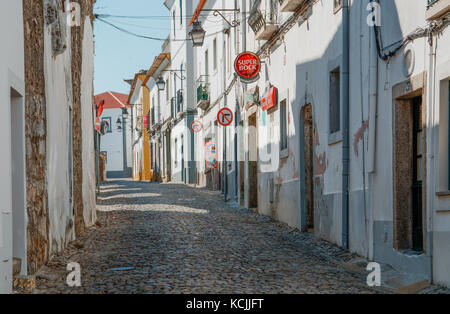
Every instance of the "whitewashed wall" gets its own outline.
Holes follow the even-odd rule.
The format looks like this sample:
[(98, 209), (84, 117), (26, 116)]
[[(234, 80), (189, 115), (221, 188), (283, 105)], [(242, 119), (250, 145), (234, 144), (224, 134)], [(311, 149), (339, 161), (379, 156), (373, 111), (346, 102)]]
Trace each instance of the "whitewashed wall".
[[(11, 149), (15, 144), (23, 147), (23, 135), (17, 131), (24, 131), (24, 125), (16, 124), (12, 135), (11, 128), (11, 122), (12, 112), (23, 117), (20, 119), (24, 122), (24, 98), (25, 94), (24, 77), (24, 46), (22, 1), (1, 1), (0, 6), (0, 36), (2, 40), (2, 48), (0, 50), (0, 131), (3, 147), (0, 163), (0, 293), (7, 293), (11, 291), (12, 283), (12, 262), (13, 254), (17, 257), (22, 258), (22, 273), (26, 273), (26, 222), (25, 201), (22, 202), (22, 208), (18, 207), (13, 208), (12, 189), (12, 168)], [(21, 236), (20, 245), (13, 248), (13, 232)], [(23, 224), (13, 226), (12, 216), (16, 219), (20, 215)], [(25, 190), (25, 179), (23, 174), (23, 181), (21, 186), (17, 187)], [(15, 90), (15, 97), (11, 98), (11, 87)], [(14, 142), (10, 141), (13, 136)], [(11, 108), (19, 109), (18, 111)]]
[(50, 228), (49, 232), (50, 246), (50, 255), (62, 250), (66, 244), (75, 239), (72, 194), (70, 187), (70, 170), (72, 159), (69, 155), (71, 145), (69, 127), (71, 122), (69, 113), (72, 108), (71, 53), (71, 28), (63, 23), (66, 28), (65, 49), (63, 53), (54, 56), (52, 48), (52, 36), (50, 27), (45, 25), (44, 32), (44, 74), (46, 82), (45, 90), (46, 94), (47, 132), (47, 172), (49, 216)]
[(84, 221), (87, 226), (93, 225), (96, 221), (96, 197), (95, 193), (96, 187), (95, 162), (94, 136), (93, 89), (94, 65), (93, 59), (94, 55), (94, 47), (92, 23), (90, 17), (86, 17), (84, 23), (83, 49), (81, 85), (81, 98), (82, 132), (82, 148), (83, 180), (83, 188), (82, 192), (83, 198), (83, 211)]

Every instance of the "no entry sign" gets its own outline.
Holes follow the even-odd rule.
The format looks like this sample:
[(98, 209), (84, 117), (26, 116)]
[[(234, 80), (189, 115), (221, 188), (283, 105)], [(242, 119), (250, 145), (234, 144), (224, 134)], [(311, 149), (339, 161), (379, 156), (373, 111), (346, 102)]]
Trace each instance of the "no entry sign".
[(197, 133), (199, 133), (203, 128), (203, 126), (201, 122), (196, 120), (191, 123), (191, 127), (190, 127), (192, 132)]
[(228, 108), (224, 108), (220, 110), (217, 116), (217, 119), (220, 125), (221, 124), (223, 126), (230, 126), (233, 121), (233, 115), (232, 111)]
[(95, 124), (95, 128), (99, 133), (101, 129), (101, 121), (99, 117), (97, 117), (96, 120)]
[(240, 76), (242, 80), (247, 81), (253, 81), (258, 79), (261, 68), (261, 62), (258, 56), (251, 52), (242, 52), (235, 60), (235, 69), (236, 73)]

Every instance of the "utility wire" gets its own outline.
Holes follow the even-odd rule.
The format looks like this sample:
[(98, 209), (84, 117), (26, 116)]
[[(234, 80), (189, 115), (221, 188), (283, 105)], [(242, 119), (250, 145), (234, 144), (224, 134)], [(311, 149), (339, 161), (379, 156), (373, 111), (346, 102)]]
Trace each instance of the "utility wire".
[[(100, 21), (122, 32), (135, 37), (151, 40), (164, 42), (168, 38), (162, 38), (149, 36), (138, 34), (118, 26), (104, 19), (100, 18), (96, 15), (96, 20)], [(187, 39), (171, 39), (171, 41), (178, 42), (186, 42), (192, 40), (189, 38), (185, 38)], [(218, 34), (222, 32), (220, 31), (206, 35), (205, 37), (210, 37)]]

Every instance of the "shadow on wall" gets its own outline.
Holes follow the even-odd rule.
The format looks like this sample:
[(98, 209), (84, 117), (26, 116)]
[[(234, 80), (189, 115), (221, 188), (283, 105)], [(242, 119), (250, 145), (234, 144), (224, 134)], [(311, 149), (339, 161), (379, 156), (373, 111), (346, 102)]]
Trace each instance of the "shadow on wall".
[[(295, 136), (288, 139), (299, 144), (301, 193), (300, 210), (304, 226), (308, 214), (307, 201), (309, 197), (313, 200), (313, 210), (314, 232), (317, 237), (342, 245), (342, 129), (343, 125), (342, 58), (343, 49), (342, 24), (338, 28), (331, 40), (324, 36), (315, 36), (317, 27), (327, 27), (315, 20), (312, 13), (312, 20), (304, 22), (303, 31), (306, 35), (304, 41), (318, 43), (323, 40), (326, 47), (318, 58), (296, 65), (296, 94), (291, 101), (296, 132)], [(368, 212), (364, 210), (364, 202), (362, 160), (362, 141), (362, 136), (367, 136), (369, 109), (368, 101), (369, 89), (368, 83), (369, 55), (363, 52), (369, 50), (369, 33), (373, 37), (373, 30), (367, 23), (367, 17), (370, 12), (366, 10), (369, 0), (352, 3), (350, 10), (350, 145), (350, 171), (349, 232), (351, 250), (365, 256), (368, 254), (369, 231), (366, 222)], [(383, 32), (389, 44), (403, 38), (395, 1), (382, 2), (382, 30), (390, 29)], [(311, 143), (308, 132), (303, 119), (302, 110), (307, 104), (311, 104), (312, 124), (312, 177), (306, 177), (305, 159)], [(333, 74), (339, 72), (339, 90), (333, 92)], [(307, 182), (312, 182), (312, 188), (308, 190), (305, 186)], [(338, 101), (339, 110), (333, 110), (331, 104), (336, 105)], [(393, 240), (383, 244), (393, 248)], [(360, 37), (362, 41), (363, 55), (360, 54)], [(361, 106), (363, 106), (363, 121), (361, 121)], [(314, 10), (323, 4), (319, 3), (314, 5)], [(332, 127), (338, 131), (330, 135)], [(342, 15), (342, 9), (336, 14)], [(370, 45), (375, 46), (375, 40)], [(362, 71), (362, 76), (358, 75)]]

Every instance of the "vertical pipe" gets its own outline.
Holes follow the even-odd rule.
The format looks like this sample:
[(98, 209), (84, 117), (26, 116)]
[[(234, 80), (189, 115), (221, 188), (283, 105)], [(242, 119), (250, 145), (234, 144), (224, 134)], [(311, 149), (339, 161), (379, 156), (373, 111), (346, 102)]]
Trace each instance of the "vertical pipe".
[(122, 114), (122, 127), (123, 136), (122, 134), (123, 148), (123, 171), (125, 179), (127, 177), (128, 177), (127, 157), (126, 140), (127, 129), (126, 120), (124, 118), (123, 111)]
[(242, 47), (241, 52), (242, 52), (246, 50), (246, 30), (247, 26), (246, 13), (246, 0), (241, 0), (241, 24), (240, 22), (241, 28), (241, 37)]
[[(374, 258), (374, 251), (373, 228), (374, 220), (373, 211), (374, 201), (373, 203), (374, 187), (374, 174), (376, 170), (376, 142), (377, 122), (378, 100), (378, 72), (379, 74), (378, 55), (376, 44), (375, 31), (369, 28), (369, 42), (368, 46), (369, 50), (369, 60), (370, 64), (369, 69), (369, 124), (368, 147), (368, 162), (367, 173), (369, 173), (369, 204), (368, 208), (369, 224), (369, 252), (368, 256), (372, 261)], [(370, 4), (374, 0), (369, 0)]]
[(350, 51), (349, 46), (350, 23), (349, 8), (349, 0), (343, 0), (343, 45), (342, 74), (342, 87), (343, 95), (342, 99), (343, 103), (343, 128), (342, 132), (343, 136), (343, 152), (342, 161), (343, 165), (342, 182), (342, 245), (344, 249), (349, 249), (349, 179), (350, 170), (349, 168), (350, 156), (349, 119), (349, 55)]

